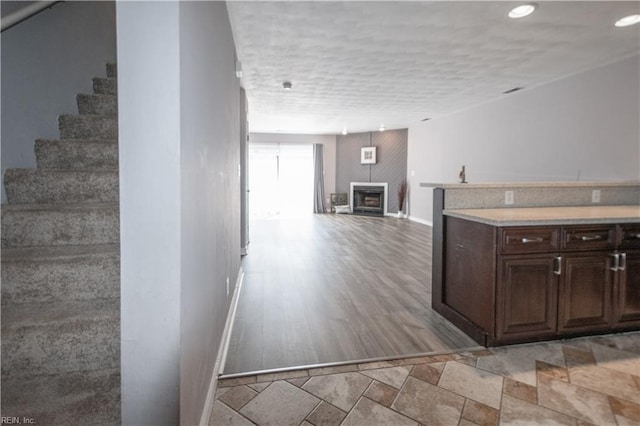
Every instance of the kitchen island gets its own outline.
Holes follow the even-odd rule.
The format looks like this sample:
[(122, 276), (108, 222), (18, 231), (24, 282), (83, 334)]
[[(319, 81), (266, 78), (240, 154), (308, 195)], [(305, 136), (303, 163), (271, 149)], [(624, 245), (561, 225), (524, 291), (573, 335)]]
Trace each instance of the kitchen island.
[[(581, 335), (640, 329), (640, 205), (635, 187), (623, 183), (622, 190), (628, 196), (627, 205), (554, 205), (548, 202), (549, 192), (534, 189), (547, 197), (546, 206), (503, 207), (496, 204), (486, 206), (486, 197), (474, 191), (476, 202), (485, 203), (482, 208), (473, 208), (474, 201), (462, 203), (459, 199), (449, 205), (457, 208), (446, 208), (446, 188), (435, 188), (434, 196), (433, 308), (477, 341), (486, 346), (554, 339)], [(494, 193), (497, 188), (493, 184), (486, 189)]]

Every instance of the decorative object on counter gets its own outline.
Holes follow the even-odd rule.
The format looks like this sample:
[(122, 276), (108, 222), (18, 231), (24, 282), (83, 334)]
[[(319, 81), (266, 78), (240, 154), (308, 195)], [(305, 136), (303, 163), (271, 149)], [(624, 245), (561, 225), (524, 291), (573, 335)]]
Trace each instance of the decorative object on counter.
[(361, 150), (361, 164), (376, 164), (376, 147), (362, 147)]
[(460, 182), (461, 183), (467, 183), (466, 178), (466, 176), (465, 165), (463, 165), (461, 170), (459, 174)]
[(331, 193), (330, 196), (331, 208), (331, 212), (337, 212), (337, 211), (336, 207), (340, 207), (345, 206), (349, 207), (348, 194), (346, 193)]
[(404, 212), (404, 203), (406, 198), (407, 192), (408, 187), (406, 179), (403, 179), (398, 186), (397, 195), (398, 193), (398, 202), (399, 204), (397, 216), (399, 218), (406, 218), (407, 216), (406, 212)]

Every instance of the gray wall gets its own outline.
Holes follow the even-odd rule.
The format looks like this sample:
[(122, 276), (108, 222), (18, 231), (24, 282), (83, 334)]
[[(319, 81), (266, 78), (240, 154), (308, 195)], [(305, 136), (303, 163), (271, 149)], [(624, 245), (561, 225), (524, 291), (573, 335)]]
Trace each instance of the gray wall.
[[(239, 85), (234, 73), (235, 51), (224, 2), (122, 2), (117, 4), (120, 129), (122, 353), (122, 424), (199, 424), (202, 415), (240, 263), (239, 141)], [(226, 288), (227, 276), (231, 287), (228, 295)]]
[[(397, 191), (399, 183), (407, 176), (407, 129), (400, 129), (381, 132), (360, 133), (337, 136), (337, 165), (336, 182), (337, 192), (350, 192), (350, 182), (387, 182), (389, 191), (388, 209), (389, 213), (398, 211), (398, 200)], [(376, 146), (376, 164), (370, 165), (364, 165), (360, 163), (361, 153), (361, 148), (367, 146)]]
[(241, 225), (241, 254), (247, 254), (250, 238), (249, 231), (249, 202), (248, 181), (249, 177), (248, 162), (248, 139), (249, 139), (247, 118), (248, 112), (248, 101), (245, 90), (241, 87), (240, 94), (240, 133), (239, 137), (240, 145), (240, 162), (241, 174), (240, 179)]
[[(181, 327), (182, 342), (180, 377), (181, 425), (193, 425), (199, 422), (211, 380), (232, 295), (240, 266), (240, 126), (239, 81), (235, 75), (235, 48), (225, 2), (180, 2), (181, 158)], [(230, 287), (228, 294), (226, 284), (228, 279)]]
[(640, 87), (639, 58), (635, 56), (627, 59), (528, 90), (507, 95), (503, 99), (410, 127), (408, 139), (409, 199), (410, 217), (427, 222), (432, 221), (432, 190), (418, 187), (420, 182), (456, 182), (461, 165), (466, 164), (467, 180), (473, 183), (487, 182), (522, 181), (637, 180), (640, 176)]
[(250, 135), (250, 143), (287, 143), (308, 144), (319, 143), (323, 145), (324, 187), (325, 196), (327, 197), (327, 206), (329, 206), (329, 194), (336, 192), (336, 135), (287, 134), (252, 133)]
[[(105, 66), (106, 62), (114, 62), (116, 57), (115, 6), (113, 1), (87, 2), (60, 3), (3, 32), (1, 36), (1, 89), (2, 93), (1, 106), (1, 158), (2, 176), (7, 168), (35, 168), (34, 140), (38, 138), (58, 138), (57, 118), (60, 113), (77, 113), (75, 98), (76, 93), (92, 93), (92, 76), (106, 76)], [(8, 2), (2, 1), (2, 14), (22, 6), (21, 2)], [(2, 184), (2, 202), (6, 203), (6, 195)]]

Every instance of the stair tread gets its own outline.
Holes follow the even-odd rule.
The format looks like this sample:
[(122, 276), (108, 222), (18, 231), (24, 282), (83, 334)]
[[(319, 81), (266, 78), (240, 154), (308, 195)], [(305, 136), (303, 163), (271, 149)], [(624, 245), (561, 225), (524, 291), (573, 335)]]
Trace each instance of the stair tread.
[(77, 96), (88, 97), (98, 98), (115, 99), (117, 98), (117, 95), (113, 94), (97, 93), (78, 93)]
[(18, 173), (24, 175), (47, 175), (59, 173), (62, 174), (80, 174), (84, 175), (97, 174), (118, 174), (118, 169), (108, 170), (94, 170), (72, 169), (46, 168), (48, 169), (19, 168), (11, 168), (6, 170), (13, 174)]
[(3, 390), (2, 397), (2, 416), (23, 416), (27, 413), (41, 424), (83, 424), (120, 425), (120, 371), (116, 368), (77, 372), (50, 374), (46, 374), (30, 378), (3, 378), (2, 383)]
[(40, 138), (35, 141), (45, 143), (49, 142), (58, 143), (76, 143), (80, 144), (85, 143), (94, 143), (115, 144), (119, 143), (117, 139), (74, 139), (70, 138), (66, 139), (54, 139)]
[(82, 115), (94, 115), (117, 116), (118, 104), (117, 94), (99, 93), (95, 93), (93, 94), (78, 94), (76, 98), (78, 109), (78, 113)]
[(40, 261), (52, 259), (53, 260), (62, 258), (97, 255), (119, 255), (119, 244), (97, 244), (93, 245), (79, 245), (57, 246), (31, 247), (6, 248), (2, 249), (1, 263), (14, 262), (28, 260), (36, 260)]
[(69, 118), (73, 118), (86, 120), (105, 119), (110, 119), (117, 120), (117, 115), (92, 114), (60, 114), (59, 117)]
[(31, 174), (36, 174), (47, 175), (53, 173), (78, 174), (82, 174), (86, 175), (91, 174), (111, 174), (118, 173), (118, 169), (112, 170), (89, 170), (63, 169), (51, 168), (51, 169), (17, 168), (11, 168), (6, 170), (12, 173)]
[(91, 140), (73, 139), (37, 139), (35, 145), (35, 149), (37, 169), (44, 170), (111, 171), (117, 171), (118, 167), (118, 144), (116, 140), (102, 139)]
[(40, 204), (36, 203), (24, 204), (2, 204), (2, 211), (16, 212), (23, 211), (52, 211), (65, 212), (84, 211), (107, 210), (118, 210), (120, 205), (116, 202), (104, 203), (91, 202), (93, 203), (52, 203)]
[(84, 321), (107, 320), (113, 318), (119, 318), (120, 302), (118, 298), (112, 299), (99, 299), (87, 300), (59, 301), (44, 303), (28, 303), (3, 306), (1, 314), (2, 324), (2, 333), (27, 327), (40, 326), (55, 326), (71, 322)]

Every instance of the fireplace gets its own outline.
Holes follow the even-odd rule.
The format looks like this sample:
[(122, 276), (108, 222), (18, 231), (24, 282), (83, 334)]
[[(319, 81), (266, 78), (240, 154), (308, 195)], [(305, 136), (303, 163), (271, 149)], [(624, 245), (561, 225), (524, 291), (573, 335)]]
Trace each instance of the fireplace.
[(387, 211), (387, 206), (388, 202), (387, 197), (387, 183), (367, 183), (351, 182), (351, 204), (353, 214), (371, 215), (378, 216), (384, 216)]

